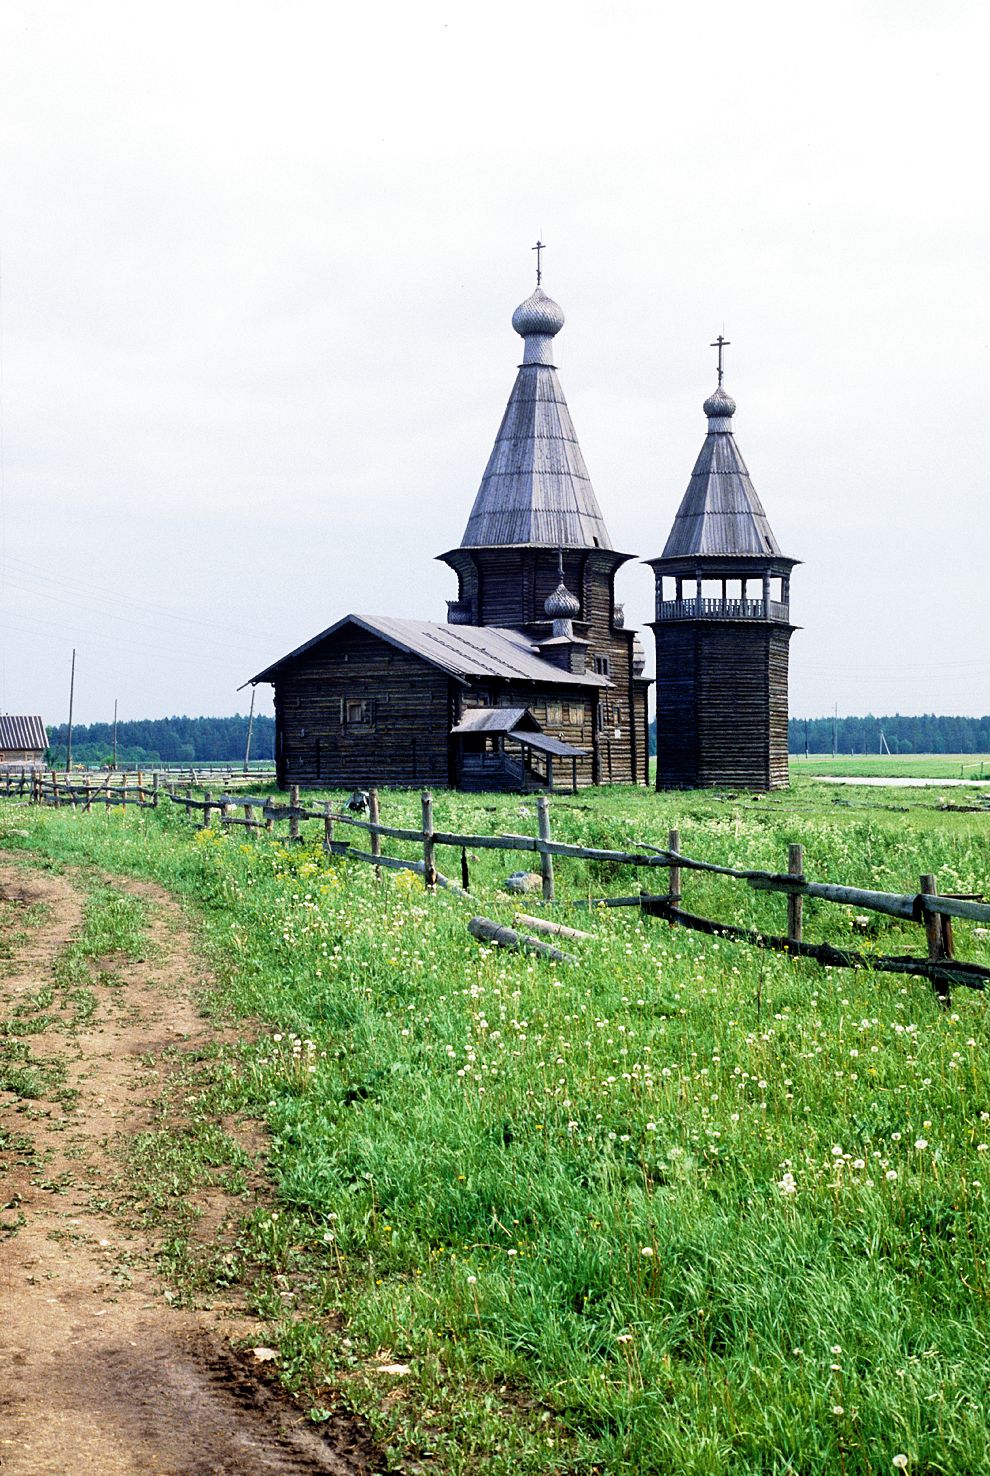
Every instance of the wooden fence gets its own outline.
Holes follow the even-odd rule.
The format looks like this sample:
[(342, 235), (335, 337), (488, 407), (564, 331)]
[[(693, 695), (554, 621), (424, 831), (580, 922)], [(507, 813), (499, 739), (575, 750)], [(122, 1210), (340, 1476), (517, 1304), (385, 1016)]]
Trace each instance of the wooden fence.
[[(302, 805), (298, 788), (293, 787), (287, 804), (269, 797), (206, 792), (198, 799), (191, 784), (181, 787), (153, 773), (150, 785), (107, 774), (102, 783), (70, 781), (63, 775), (35, 773), (21, 794), (29, 802), (91, 810), (94, 805), (156, 807), (164, 797), (202, 825), (271, 831), (285, 823), (288, 843), (300, 842), (302, 821), (321, 821), (323, 848), (328, 854), (383, 869), (408, 870), (421, 874), (428, 889), (440, 887), (468, 900), (470, 884), (468, 851), (490, 849), (538, 856), (543, 902), (555, 902), (554, 861), (582, 859), (668, 873), (666, 892), (642, 891), (634, 896), (600, 897), (572, 903), (573, 907), (638, 907), (643, 914), (698, 931), (800, 956), (830, 967), (861, 968), (926, 977), (943, 999), (956, 984), (982, 990), (990, 976), (989, 968), (955, 958), (953, 918), (990, 926), (990, 906), (978, 895), (939, 895), (933, 874), (921, 874), (917, 892), (891, 893), (807, 879), (802, 846), (790, 845), (786, 870), (775, 872), (727, 867), (682, 854), (678, 830), (670, 830), (664, 849), (640, 843), (636, 850), (586, 847), (552, 839), (549, 800), (543, 795), (536, 800), (537, 834), (475, 835), (439, 830), (434, 825), (433, 794), (427, 790), (421, 797), (421, 826), (416, 828), (382, 824), (377, 790), (368, 790), (363, 814)], [(919, 925), (925, 932), (927, 956), (873, 954), (804, 941), (802, 900), (807, 897), (888, 916)], [(691, 913), (683, 907), (685, 878), (691, 871), (725, 876), (757, 890), (782, 894), (786, 899), (786, 930), (778, 935), (739, 927)], [(456, 882), (437, 869), (437, 848), (452, 848), (460, 852), (460, 882)], [(383, 838), (412, 843), (422, 850), (422, 860), (385, 855), (382, 850)], [(366, 851), (339, 837), (338, 827), (358, 829), (370, 837)]]

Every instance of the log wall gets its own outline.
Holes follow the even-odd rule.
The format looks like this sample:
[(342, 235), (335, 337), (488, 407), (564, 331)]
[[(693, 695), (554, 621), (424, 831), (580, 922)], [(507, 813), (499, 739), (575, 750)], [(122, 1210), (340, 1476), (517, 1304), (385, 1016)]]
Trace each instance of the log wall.
[(706, 621), (656, 622), (658, 699), (658, 788), (715, 786), (762, 790), (787, 786), (787, 662), (790, 627), (761, 622)]

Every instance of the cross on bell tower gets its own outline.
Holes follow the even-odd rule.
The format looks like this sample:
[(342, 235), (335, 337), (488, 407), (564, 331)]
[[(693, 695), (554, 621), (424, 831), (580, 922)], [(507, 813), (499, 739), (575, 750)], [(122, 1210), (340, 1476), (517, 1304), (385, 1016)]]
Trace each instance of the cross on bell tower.
[(541, 264), (541, 255), (543, 250), (547, 249), (545, 243), (538, 239), (537, 243), (532, 248), (537, 254), (537, 266), (536, 270), (537, 286), (541, 284), (542, 273)]

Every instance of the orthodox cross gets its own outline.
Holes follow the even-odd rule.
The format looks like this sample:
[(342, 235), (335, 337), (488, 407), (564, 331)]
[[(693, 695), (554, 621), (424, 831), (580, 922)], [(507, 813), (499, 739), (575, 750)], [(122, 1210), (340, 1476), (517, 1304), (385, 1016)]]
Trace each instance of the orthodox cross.
[(719, 334), (716, 340), (710, 346), (718, 348), (718, 386), (721, 387), (723, 380), (723, 348), (730, 345), (730, 341), (726, 340), (722, 334)]
[(547, 247), (539, 238), (533, 249), (537, 254), (537, 269), (536, 273), (537, 279), (537, 286), (540, 286), (542, 273), (541, 268), (541, 253)]

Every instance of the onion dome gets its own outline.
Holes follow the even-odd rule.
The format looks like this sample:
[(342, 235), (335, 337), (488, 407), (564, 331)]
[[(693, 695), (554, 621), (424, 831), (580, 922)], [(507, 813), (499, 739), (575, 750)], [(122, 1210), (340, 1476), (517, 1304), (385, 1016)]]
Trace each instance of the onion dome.
[(632, 655), (632, 668), (633, 676), (638, 678), (642, 676), (645, 669), (646, 660), (645, 653), (643, 646), (638, 635), (635, 635), (633, 640)]
[(730, 419), (736, 411), (736, 403), (728, 393), (719, 385), (712, 395), (707, 398), (703, 406), (704, 413), (711, 419)]
[(516, 332), (524, 338), (533, 335), (541, 335), (553, 338), (564, 325), (565, 319), (562, 309), (538, 286), (530, 297), (516, 308), (512, 317), (512, 325)]
[(567, 620), (575, 618), (580, 613), (580, 602), (567, 588), (562, 578), (556, 589), (547, 598), (544, 603), (544, 611), (551, 620)]

